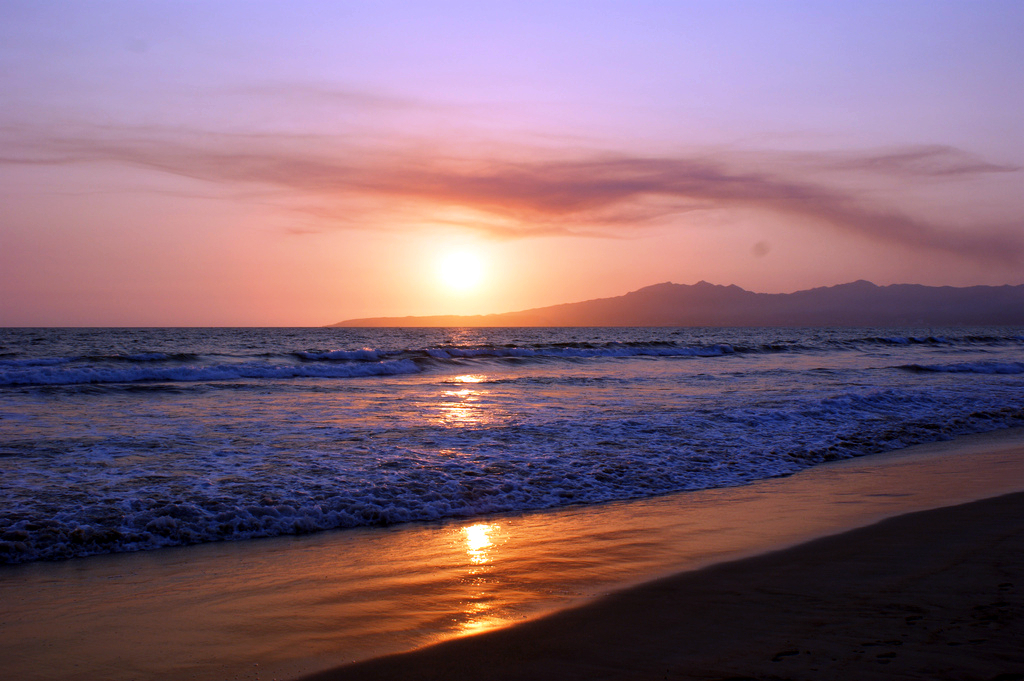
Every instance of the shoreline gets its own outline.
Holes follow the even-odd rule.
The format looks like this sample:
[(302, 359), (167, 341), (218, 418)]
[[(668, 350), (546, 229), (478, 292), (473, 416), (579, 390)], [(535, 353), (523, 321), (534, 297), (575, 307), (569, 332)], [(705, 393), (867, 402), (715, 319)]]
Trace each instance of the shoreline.
[(1023, 492), (958, 505), (910, 513), (782, 550), (668, 577), (523, 624), (307, 676), (304, 681), (515, 679), (791, 679), (814, 678), (872, 679), (880, 677), (947, 679), (1024, 679), (1024, 497)]
[(196, 546), (9, 567), (0, 576), (0, 653), (11, 676), (24, 680), (105, 678), (110, 680), (191, 678), (200, 680), (296, 678), (358, 660), (371, 660), (445, 641), (475, 640), (458, 636), (491, 630), (508, 631), (594, 603), (663, 578), (790, 547), (894, 516), (1024, 490), (1024, 428), (975, 435), (815, 466), (790, 476), (762, 480), (745, 486), (695, 491), (644, 500), (451, 522)]

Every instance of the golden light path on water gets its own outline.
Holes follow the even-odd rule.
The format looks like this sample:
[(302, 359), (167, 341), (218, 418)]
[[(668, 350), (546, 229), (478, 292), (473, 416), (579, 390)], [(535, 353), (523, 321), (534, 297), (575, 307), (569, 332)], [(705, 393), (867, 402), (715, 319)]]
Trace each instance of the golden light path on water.
[(463, 427), (485, 424), (489, 419), (488, 412), (479, 403), (483, 394), (480, 389), (468, 387), (483, 382), (486, 378), (481, 375), (461, 375), (449, 380), (453, 383), (463, 386), (457, 389), (451, 389), (443, 390), (438, 406), (441, 416), (439, 420), (442, 425)]
[(490, 539), (490, 533), (500, 526), (485, 524), (476, 524), (471, 526), (463, 528), (463, 532), (466, 536), (467, 553), (470, 558), (470, 562), (475, 565), (482, 565), (488, 563), (490, 560), (487, 549), (494, 546)]
[[(507, 604), (499, 592), (501, 583), (491, 577), (498, 532), (502, 529), (499, 524), (477, 523), (460, 528), (467, 560), (465, 577), (461, 580), (466, 591), (461, 613), (455, 614), (456, 623), (456, 633), (461, 635), (476, 633), (507, 624), (508, 620)], [(464, 428), (485, 425), (495, 417), (483, 402), (487, 392), (481, 388), (487, 377), (481, 374), (462, 374), (449, 379), (448, 384), (454, 386), (441, 390), (436, 408), (440, 411), (438, 420), (443, 426)]]
[(488, 579), (489, 565), (492, 561), (492, 551), (496, 545), (491, 541), (492, 534), (500, 530), (500, 526), (496, 524), (477, 523), (463, 528), (467, 556), (470, 568), (468, 572), (470, 591), (464, 614), (466, 618), (459, 628), (459, 633), (464, 634), (476, 633), (505, 624), (505, 619), (493, 611), (492, 604), (497, 599), (497, 594), (491, 593), (495, 585)]

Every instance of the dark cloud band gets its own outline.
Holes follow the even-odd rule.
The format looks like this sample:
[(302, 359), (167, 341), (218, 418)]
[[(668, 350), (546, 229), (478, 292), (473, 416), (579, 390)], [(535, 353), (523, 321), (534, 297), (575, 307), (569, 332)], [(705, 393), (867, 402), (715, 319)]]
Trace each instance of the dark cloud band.
[(993, 164), (951, 147), (928, 146), (857, 155), (749, 152), (660, 157), (595, 153), (564, 158), (539, 157), (515, 161), (447, 157), (435, 150), (411, 152), (370, 150), (329, 138), (303, 136), (188, 134), (146, 129), (93, 129), (72, 134), (51, 134), (4, 129), (4, 163), (46, 163), (119, 162), (213, 182), (260, 187), (292, 197), (291, 203), (327, 219), (347, 218), (365, 225), (373, 213), (417, 212), (438, 215), (452, 209), (465, 213), (461, 218), (438, 218), (503, 238), (544, 235), (623, 236), (653, 222), (686, 225), (686, 212), (697, 210), (753, 209), (794, 216), (882, 242), (955, 254), (974, 260), (1015, 263), (1024, 257), (1021, 223), (956, 230), (874, 205), (836, 179), (826, 180), (828, 173), (946, 179), (1018, 171), (1016, 167)]

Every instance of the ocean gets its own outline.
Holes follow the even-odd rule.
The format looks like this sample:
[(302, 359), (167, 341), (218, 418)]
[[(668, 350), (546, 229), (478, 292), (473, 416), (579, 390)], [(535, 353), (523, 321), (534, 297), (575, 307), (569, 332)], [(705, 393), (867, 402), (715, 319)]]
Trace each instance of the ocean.
[(203, 543), (587, 505), (738, 485), (795, 472), (828, 461), (867, 455), (964, 434), (1024, 425), (1024, 329), (695, 329), (635, 328), (385, 329), (164, 329), (0, 329), (0, 563), (21, 563)]

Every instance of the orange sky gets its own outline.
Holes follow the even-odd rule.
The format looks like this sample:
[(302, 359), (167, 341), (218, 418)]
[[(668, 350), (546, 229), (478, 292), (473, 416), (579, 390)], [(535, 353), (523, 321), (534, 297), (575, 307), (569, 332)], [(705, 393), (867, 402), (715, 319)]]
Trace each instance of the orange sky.
[[(732, 283), (754, 291), (781, 292), (858, 280), (954, 285), (1024, 283), (1024, 74), (1024, 5), (1013, 2), (747, 2), (481, 4), (477, 3), (217, 3), (12, 2), (0, 9), (0, 300), (0, 325), (323, 325), (351, 317), (498, 312), (614, 295), (662, 281)], [(445, 282), (437, 264), (455, 251), (464, 252), (463, 267), (479, 267), (480, 283), (458, 290)]]

